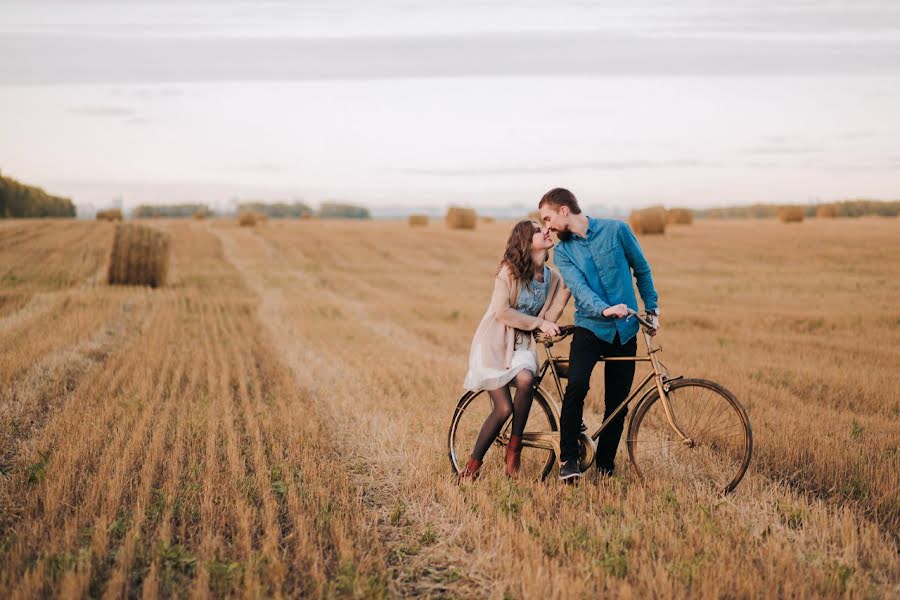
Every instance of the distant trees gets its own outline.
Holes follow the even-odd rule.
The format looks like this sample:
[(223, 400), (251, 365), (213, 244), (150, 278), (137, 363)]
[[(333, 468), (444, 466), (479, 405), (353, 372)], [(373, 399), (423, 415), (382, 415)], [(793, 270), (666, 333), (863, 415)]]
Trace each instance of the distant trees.
[(368, 208), (363, 207), (350, 204), (329, 201), (321, 203), (319, 214), (320, 218), (338, 218), (361, 219), (367, 219), (371, 218)]
[[(851, 200), (829, 203), (838, 217), (857, 217), (871, 215), (893, 217), (900, 214), (900, 201)], [(749, 205), (718, 208), (698, 209), (693, 212), (699, 218), (776, 218), (782, 205), (760, 204)], [(803, 207), (805, 217), (812, 217), (816, 216), (819, 205), (808, 205)]]
[(135, 218), (185, 218), (200, 214), (206, 216), (213, 213), (208, 206), (204, 204), (180, 204), (178, 205), (139, 205), (132, 210), (132, 216)]
[(73, 203), (70, 199), (51, 195), (38, 187), (26, 185), (12, 178), (0, 175), (0, 218), (29, 218), (52, 217), (75, 217), (76, 211)]
[(276, 219), (281, 218), (302, 218), (312, 216), (314, 213), (313, 209), (303, 202), (296, 201), (290, 204), (282, 202), (268, 203), (257, 201), (238, 203), (238, 213), (247, 212), (265, 215), (270, 218)]

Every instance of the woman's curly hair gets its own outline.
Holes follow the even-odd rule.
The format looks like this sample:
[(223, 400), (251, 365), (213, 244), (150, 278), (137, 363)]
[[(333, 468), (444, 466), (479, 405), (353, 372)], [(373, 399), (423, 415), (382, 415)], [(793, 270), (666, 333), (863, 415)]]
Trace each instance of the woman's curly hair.
[(507, 241), (503, 257), (498, 268), (498, 272), (505, 265), (510, 269), (514, 277), (519, 283), (529, 287), (534, 276), (535, 267), (532, 252), (532, 239), (537, 227), (541, 226), (534, 221), (530, 220), (521, 220), (513, 228)]

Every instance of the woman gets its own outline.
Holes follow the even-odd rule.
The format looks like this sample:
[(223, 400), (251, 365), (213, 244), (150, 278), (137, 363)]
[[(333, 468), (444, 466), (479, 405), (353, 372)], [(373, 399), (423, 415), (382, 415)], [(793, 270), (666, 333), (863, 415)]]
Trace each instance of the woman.
[[(488, 390), (494, 407), (478, 436), (469, 461), (459, 475), (460, 480), (477, 476), (486, 452), (512, 413), (512, 428), (505, 459), (507, 475), (514, 477), (519, 473), (523, 433), (533, 398), (533, 378), (538, 369), (536, 347), (531, 331), (539, 330), (550, 335), (557, 335), (560, 329), (556, 323), (571, 295), (558, 272), (546, 265), (552, 243), (549, 230), (534, 221), (524, 220), (515, 225), (510, 235), (498, 271), (490, 304), (474, 336), (469, 359), (469, 369), (463, 386), (470, 391)], [(516, 390), (514, 401), (507, 385), (514, 381)]]

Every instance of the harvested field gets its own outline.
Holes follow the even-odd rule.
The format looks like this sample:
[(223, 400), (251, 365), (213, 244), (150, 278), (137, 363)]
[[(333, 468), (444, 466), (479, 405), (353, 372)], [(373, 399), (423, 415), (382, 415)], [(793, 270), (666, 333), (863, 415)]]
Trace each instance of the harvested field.
[[(153, 222), (172, 237), (168, 284), (161, 289), (111, 287), (103, 284), (103, 267), (114, 233), (106, 222), (0, 222), (0, 325), (0, 470), (0, 587), (12, 597), (59, 596), (391, 596), (559, 598), (610, 595), (642, 597), (892, 597), (900, 585), (900, 410), (896, 381), (899, 356), (900, 224), (896, 219), (812, 219), (786, 237), (778, 221), (701, 221), (641, 240), (661, 293), (663, 359), (674, 372), (721, 381), (745, 403), (754, 427), (754, 463), (735, 494), (726, 498), (681, 485), (645, 489), (632, 476), (622, 447), (617, 477), (602, 481), (592, 472), (579, 487), (503, 478), (497, 451), (489, 453), (483, 478), (473, 486), (457, 487), (447, 469), (446, 430), (462, 385), (470, 339), (489, 299), (495, 267), (511, 223), (483, 223), (465, 236), (443, 227), (412, 228), (379, 221), (271, 221), (265, 228), (241, 227), (234, 221), (182, 219)], [(602, 411), (602, 374), (598, 369), (588, 398), (586, 420), (593, 427)]]

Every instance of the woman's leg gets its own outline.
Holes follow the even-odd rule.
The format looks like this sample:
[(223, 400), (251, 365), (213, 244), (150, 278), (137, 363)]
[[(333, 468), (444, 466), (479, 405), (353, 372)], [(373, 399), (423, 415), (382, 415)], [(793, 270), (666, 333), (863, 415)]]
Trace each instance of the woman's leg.
[(513, 417), (511, 431), (511, 435), (522, 437), (526, 425), (533, 399), (533, 384), (534, 374), (527, 368), (520, 371), (516, 377), (516, 392), (513, 407)]
[(492, 401), (493, 407), (492, 412), (485, 421), (477, 438), (471, 456), (475, 460), (482, 461), (487, 451), (499, 433), (502, 427), (513, 411), (513, 404), (508, 386), (505, 385), (497, 389), (488, 391)]

